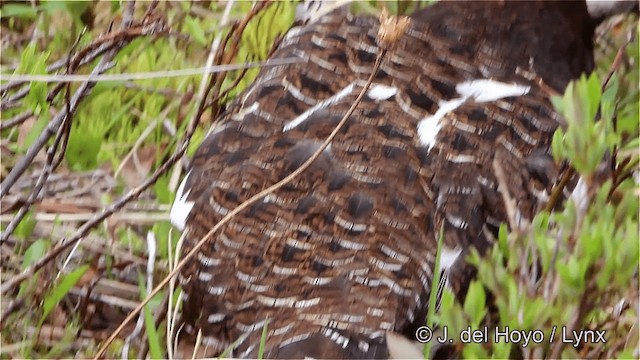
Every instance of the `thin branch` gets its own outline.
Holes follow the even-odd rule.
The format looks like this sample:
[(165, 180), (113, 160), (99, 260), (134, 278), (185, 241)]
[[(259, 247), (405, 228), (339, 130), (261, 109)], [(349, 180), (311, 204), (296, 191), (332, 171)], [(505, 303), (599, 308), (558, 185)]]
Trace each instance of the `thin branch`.
[(17, 115), (9, 119), (0, 122), (0, 131), (2, 131), (21, 124), (25, 121), (30, 117), (34, 115), (35, 114), (31, 111), (27, 111), (27, 112), (20, 114)]
[[(239, 49), (239, 45), (244, 31), (249, 22), (262, 10), (271, 5), (270, 0), (256, 3), (242, 21), (234, 23), (230, 31), (222, 42), (221, 48), (225, 49), (229, 41), (233, 38), (231, 42), (231, 48), (229, 52), (220, 53), (220, 57), (216, 57), (216, 62), (224, 64), (230, 63), (232, 59), (236, 57)], [(223, 83), (221, 80), (217, 80), (214, 92), (219, 94)], [(218, 114), (219, 107), (212, 107), (212, 116)], [(222, 79), (227, 76), (226, 71), (218, 75), (218, 79)], [(220, 43), (213, 45), (220, 46)], [(214, 122), (212, 126), (216, 125)]]
[[(47, 157), (42, 171), (36, 182), (35, 186), (26, 200), (0, 237), (0, 243), (3, 243), (15, 230), (29, 210), (32, 204), (41, 198), (42, 190), (48, 179), (51, 174), (63, 158), (64, 154), (64, 148), (66, 148), (66, 141), (70, 127), (71, 117), (73, 113), (70, 109), (70, 105), (67, 101), (67, 116), (65, 116), (59, 128), (54, 141), (47, 151)], [(62, 141), (63, 149), (57, 160), (55, 156), (58, 147)]]
[[(113, 42), (113, 48), (106, 53), (99, 63), (93, 70), (90, 76), (85, 79), (76, 92), (70, 102), (70, 106), (59, 112), (40, 135), (24, 156), (0, 185), (0, 197), (5, 196), (32, 162), (38, 152), (44, 147), (51, 136), (56, 133), (68, 114), (68, 110), (75, 111), (81, 99), (88, 94), (96, 83), (94, 77), (104, 72), (112, 66), (111, 62), (117, 52), (126, 45), (129, 41), (133, 40), (135, 36), (146, 35), (155, 33), (157, 29), (163, 27), (161, 21), (156, 21), (151, 25), (143, 23), (133, 28), (129, 28), (133, 22), (133, 14), (132, 12), (135, 7), (135, 1), (129, 1), (125, 10), (121, 26), (121, 30), (108, 34), (77, 53), (67, 64), (68, 68), (76, 69), (78, 63), (82, 58), (83, 54), (89, 53), (91, 49), (98, 47), (107, 39)], [(57, 88), (61, 88), (62, 84), (58, 84)]]
[(602, 85), (602, 89), (605, 89), (607, 87), (610, 80), (615, 72), (618, 71), (623, 61), (626, 49), (627, 46), (634, 40), (635, 36), (635, 32), (631, 32), (631, 36), (628, 37), (624, 44), (621, 45), (616, 54), (608, 72), (604, 80)]
[(218, 73), (259, 67), (272, 66), (276, 66), (299, 63), (302, 59), (295, 57), (286, 57), (288, 58), (272, 59), (267, 61), (253, 62), (241, 64), (230, 64), (218, 65), (206, 67), (146, 72), (113, 74), (93, 75), (66, 75), (68, 74), (56, 75), (0, 74), (2, 78), (7, 77), (21, 81), (38, 82), (60, 82), (65, 83), (70, 82), (99, 81), (119, 81), (142, 80), (199, 75), (211, 73)]
[(575, 173), (575, 170), (569, 166), (563, 174), (561, 179), (559, 183), (554, 187), (547, 203), (544, 208), (544, 211), (550, 213), (556, 206), (562, 197), (563, 192), (566, 186), (571, 179)]
[[(0, 186), (0, 197), (6, 195), (19, 178), (31, 163), (37, 154), (45, 145), (51, 136), (57, 132), (67, 115), (67, 107), (56, 115), (29, 149), (25, 155), (11, 171)], [(74, 111), (77, 107), (81, 99), (95, 86), (95, 82), (91, 82), (87, 81), (81, 85), (74, 95), (69, 108)], [(115, 55), (116, 51), (112, 51), (107, 54), (93, 70), (91, 74), (95, 74), (106, 71), (111, 66), (110, 62)]]
[[(115, 43), (110, 43), (108, 44), (104, 44), (100, 47), (86, 56), (74, 67), (76, 70), (80, 67), (89, 63), (96, 59), (115, 47)], [(5, 109), (26, 96), (30, 90), (30, 84), (26, 84), (11, 96), (3, 100), (0, 106), (1, 109)], [(56, 62), (53, 66), (47, 67), (48, 72), (57, 70), (66, 64), (67, 64), (69, 57), (66, 57)], [(51, 101), (59, 92), (62, 88), (62, 84), (58, 84), (47, 94), (47, 101)], [(21, 81), (14, 81), (7, 84), (6, 91), (3, 87), (0, 91), (3, 95), (11, 88), (25, 83)], [(8, 85), (15, 85), (10, 87)]]
[[(8, 280), (0, 286), (0, 295), (4, 294), (13, 289), (23, 281), (35, 275), (35, 273), (68, 248), (73, 246), (88, 234), (90, 230), (114, 213), (118, 211), (133, 199), (138, 197), (143, 191), (156, 182), (158, 178), (164, 174), (186, 152), (193, 134), (205, 109), (205, 100), (214, 84), (214, 78), (212, 77), (202, 93), (203, 94), (198, 103), (197, 109), (176, 152), (164, 163), (148, 178), (144, 182), (104, 209), (101, 213), (96, 215), (80, 227), (70, 239), (64, 239), (60, 242), (46, 254), (21, 272)], [(14, 180), (9, 184), (13, 185), (16, 181)], [(0, 190), (5, 191), (4, 187)], [(7, 176), (5, 183), (9, 178)]]
[(498, 182), (498, 189), (501, 195), (507, 214), (507, 216), (511, 230), (520, 232), (522, 230), (518, 223), (516, 215), (517, 212), (516, 207), (516, 202), (509, 193), (508, 189), (506, 176), (503, 168), (497, 158), (494, 158), (492, 165), (496, 178)]
[[(31, 163), (37, 154), (46, 144), (50, 137), (56, 133), (62, 124), (67, 115), (67, 107), (56, 115), (40, 135), (31, 147), (27, 151), (25, 155), (11, 171), (0, 186), (0, 197), (6, 195), (19, 178)], [(72, 98), (69, 108), (74, 112), (80, 101), (93, 87), (97, 83), (88, 81), (80, 85), (80, 86)], [(113, 50), (107, 54), (93, 70), (92, 75), (106, 71), (111, 65), (110, 63), (117, 51)]]
[[(129, 15), (123, 19), (120, 30), (115, 32), (111, 32), (99, 38), (72, 56), (67, 57), (46, 68), (48, 72), (54, 71), (66, 65), (69, 68), (76, 70), (81, 66), (90, 62), (94, 59), (103, 54), (114, 49), (119, 49), (123, 47), (125, 43), (143, 35), (148, 35), (165, 34), (169, 33), (163, 19), (150, 16), (148, 12), (142, 22), (133, 26), (133, 14)], [(15, 102), (27, 95), (30, 89), (30, 84), (26, 84), (17, 92), (0, 103), (0, 109), (6, 109), (12, 106)], [(24, 81), (13, 80), (0, 88), (0, 93), (4, 94), (10, 89), (24, 83)], [(51, 101), (59, 92), (63, 88), (63, 83), (58, 83), (50, 92), (47, 97), (47, 101)], [(125, 12), (134, 7), (128, 4), (135, 4), (135, 1), (129, 1)], [(7, 77), (12, 78), (12, 75), (2, 74), (0, 78)], [(91, 80), (82, 79), (77, 81), (89, 81)], [(152, 4), (151, 9), (156, 7)]]
[[(38, 139), (31, 147), (17, 165), (11, 171), (0, 190), (0, 196), (4, 196), (31, 163), (36, 154), (44, 147), (55, 131), (56, 135), (54, 142), (47, 151), (46, 162), (33, 190), (26, 201), (4, 231), (0, 236), (0, 243), (5, 241), (13, 232), (27, 213), (31, 205), (39, 199), (43, 188), (52, 172), (56, 169), (63, 159), (71, 127), (71, 119), (81, 99), (89, 93), (96, 83), (88, 80), (79, 87), (72, 100), (70, 96), (70, 83), (66, 87), (66, 102), (64, 110), (60, 111), (54, 120), (49, 123)], [(115, 56), (118, 49), (114, 49), (104, 57), (91, 74), (107, 71), (108, 64)], [(72, 47), (71, 52), (73, 52), (80, 39), (79, 37)], [(128, 7), (133, 11), (135, 2), (130, 2)], [(70, 61), (67, 65), (67, 73), (72, 71)], [(61, 151), (56, 159), (56, 154), (61, 145)]]
[[(95, 85), (95, 81), (87, 81), (81, 84), (65, 108), (57, 114), (55, 118), (50, 122), (24, 156), (0, 185), (0, 197), (6, 195), (32, 162), (35, 157), (46, 144), (51, 136), (56, 133), (58, 134), (49, 155), (54, 154), (58, 143), (62, 137), (60, 130), (66, 120), (77, 107), (83, 97), (87, 95)], [(45, 257), (5, 283), (0, 288), (0, 294), (3, 294), (17, 284), (24, 280), (24, 276), (30, 277), (35, 273), (34, 269), (39, 269), (54, 257)], [(118, 41), (118, 46), (107, 52), (90, 74), (95, 75), (103, 72), (112, 66), (112, 60), (120, 49), (125, 46), (126, 40)], [(4, 242), (15, 228), (26, 212), (29, 202), (22, 208), (14, 220), (0, 236), (0, 242)], [(123, 15), (122, 29), (130, 26), (135, 8), (135, 1), (129, 1)], [(49, 165), (45, 165), (45, 170), (40, 176), (30, 197), (31, 202), (37, 197), (44, 183)], [(50, 254), (58, 254), (65, 249), (67, 244), (63, 240)], [(49, 156), (50, 161), (54, 159)], [(47, 161), (50, 165), (52, 162)]]
[(143, 19), (149, 19), (154, 13), (156, 8), (159, 3), (159, 0), (154, 0), (150, 2), (149, 6), (145, 12), (144, 16), (143, 14)]

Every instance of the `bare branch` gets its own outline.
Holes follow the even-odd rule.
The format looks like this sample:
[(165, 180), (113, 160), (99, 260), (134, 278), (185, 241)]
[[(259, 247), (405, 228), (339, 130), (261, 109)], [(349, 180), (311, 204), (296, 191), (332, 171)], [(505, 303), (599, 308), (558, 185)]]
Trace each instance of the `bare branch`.
[(0, 123), (0, 131), (22, 124), (25, 121), (30, 117), (34, 115), (35, 114), (31, 111), (27, 111), (27, 112), (20, 114), (17, 115)]

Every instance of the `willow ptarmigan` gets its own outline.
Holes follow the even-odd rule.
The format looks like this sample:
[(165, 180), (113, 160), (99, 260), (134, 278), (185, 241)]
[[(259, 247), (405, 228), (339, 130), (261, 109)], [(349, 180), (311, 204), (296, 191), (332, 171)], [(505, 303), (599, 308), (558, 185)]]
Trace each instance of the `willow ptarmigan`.
[[(185, 295), (183, 314), (188, 332), (202, 331), (203, 343), (218, 352), (234, 345), (233, 356), (256, 357), (267, 317), (266, 357), (374, 358), (388, 356), (384, 333), (391, 331), (409, 336), (425, 321), (440, 225), (445, 231), (440, 270), (445, 284), (461, 294), (473, 271), (463, 261), (470, 248), (486, 249), (494, 240), (499, 225), (508, 220), (493, 166), (499, 164), (507, 178), (506, 190), (516, 203), (516, 221), (528, 221), (545, 200), (558, 175), (548, 147), (554, 130), (564, 122), (549, 102), (552, 93), (562, 93), (569, 81), (593, 70), (593, 35), (597, 19), (607, 11), (608, 3), (562, 2), (471, 2), (440, 2), (412, 14), (408, 28), (387, 55), (368, 92), (330, 146), (299, 177), (237, 215), (208, 242), (179, 276)], [(378, 52), (377, 35), (380, 21), (371, 16), (352, 16), (346, 8), (341, 8), (290, 31), (272, 57), (300, 59), (297, 63), (263, 69), (254, 83), (232, 103), (201, 145), (180, 188), (170, 216), (174, 225), (185, 231), (188, 250), (234, 207), (291, 173), (314, 153), (353, 103), (371, 73)]]

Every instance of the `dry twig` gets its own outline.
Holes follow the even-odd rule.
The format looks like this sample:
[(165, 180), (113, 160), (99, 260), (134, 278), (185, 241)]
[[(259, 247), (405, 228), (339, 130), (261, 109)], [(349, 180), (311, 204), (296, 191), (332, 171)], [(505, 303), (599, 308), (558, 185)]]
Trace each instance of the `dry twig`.
[[(92, 89), (96, 83), (92, 81), (84, 81), (71, 99), (69, 95), (70, 87), (67, 87), (66, 105), (47, 126), (24, 156), (12, 170), (0, 186), (0, 197), (5, 195), (31, 164), (36, 155), (46, 144), (51, 136), (55, 133), (56, 137), (52, 146), (48, 149), (46, 162), (33, 190), (25, 203), (5, 230), (0, 236), (0, 242), (4, 242), (16, 228), (27, 212), (32, 203), (38, 198), (49, 176), (61, 161), (70, 129), (71, 119), (80, 102)], [(92, 75), (102, 73), (111, 67), (111, 62), (120, 48), (124, 47), (125, 41), (120, 41), (119, 46), (106, 54), (92, 72)], [(135, 2), (131, 1), (128, 6), (126, 11), (132, 14), (125, 14), (126, 19), (132, 18), (135, 7)], [(63, 147), (62, 153), (56, 161), (55, 155), (61, 142)], [(124, 29), (130, 26), (132, 21), (123, 21), (122, 25)], [(68, 64), (67, 72), (71, 71), (72, 65)]]
[[(68, 115), (77, 109), (80, 101), (95, 86), (95, 82), (88, 81), (80, 85), (74, 96), (70, 99), (69, 104), (52, 119), (39, 137), (29, 149), (26, 154), (7, 176), (0, 186), (0, 196), (4, 196), (23, 174), (41, 149), (45, 146), (49, 139), (54, 133), (58, 133)], [(90, 221), (80, 228), (74, 237), (68, 242), (62, 241), (47, 254), (22, 272), (1, 285), (0, 294), (4, 294), (21, 282), (28, 278), (63, 251), (86, 235), (91, 227)], [(118, 46), (107, 52), (92, 72), (92, 74), (99, 74), (111, 67), (111, 62), (119, 50), (128, 42), (124, 38), (117, 41)], [(135, 8), (135, 2), (130, 0), (123, 15), (122, 28), (127, 29), (133, 22), (133, 15)], [(15, 221), (7, 227), (0, 237), (0, 241), (5, 241), (20, 221)], [(31, 196), (34, 200), (40, 191), (42, 187), (34, 189)], [(38, 181), (43, 187), (44, 183), (41, 179), (48, 172), (44, 170)], [(120, 203), (120, 208), (127, 202)]]
[[(51, 137), (56, 134), (67, 117), (71, 115), (68, 111), (72, 112), (76, 110), (82, 98), (86, 96), (97, 83), (92, 80), (87, 80), (81, 84), (69, 102), (69, 105), (59, 112), (49, 123), (45, 129), (34, 143), (27, 151), (25, 155), (11, 171), (0, 186), (0, 197), (6, 195), (12, 187), (23, 174), (32, 162), (36, 155), (46, 144)], [(158, 23), (149, 30), (144, 28), (149, 26), (140, 24), (135, 27), (131, 27), (133, 22), (133, 12), (135, 1), (129, 2), (123, 18), (121, 30), (117, 32), (120, 37), (106, 36), (110, 41), (111, 49), (107, 51), (99, 63), (92, 71), (90, 77), (100, 74), (104, 72), (113, 66), (112, 61), (116, 54), (129, 42), (136, 37), (126, 30), (132, 28), (133, 34), (142, 35), (152, 34), (152, 30), (164, 25)], [(102, 38), (78, 52), (74, 58), (68, 64), (70, 69), (76, 70), (80, 59), (92, 49), (98, 47), (106, 41)], [(48, 95), (49, 102), (57, 93), (56, 89)], [(15, 96), (8, 99), (7, 102), (15, 101)], [(59, 84), (60, 90), (64, 84)], [(4, 108), (5, 102), (2, 103)]]

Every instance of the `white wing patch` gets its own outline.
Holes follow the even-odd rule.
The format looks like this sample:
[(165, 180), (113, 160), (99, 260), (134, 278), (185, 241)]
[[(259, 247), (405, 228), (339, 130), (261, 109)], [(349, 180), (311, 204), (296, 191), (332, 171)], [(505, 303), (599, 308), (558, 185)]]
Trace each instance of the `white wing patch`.
[(525, 95), (530, 91), (530, 87), (516, 84), (509, 84), (487, 79), (479, 79), (461, 83), (456, 86), (456, 91), (466, 99), (472, 98), (475, 102), (489, 102), (498, 100), (506, 97), (521, 96)]
[(521, 96), (525, 95), (530, 91), (530, 87), (516, 84), (509, 84), (487, 79), (476, 79), (478, 80), (467, 81), (456, 85), (456, 91), (462, 96), (451, 100), (439, 101), (439, 107), (435, 114), (425, 117), (418, 123), (417, 130), (419, 140), (421, 145), (428, 147), (429, 152), (436, 143), (436, 137), (442, 127), (442, 118), (459, 107), (464, 103), (469, 100), (477, 102), (492, 102), (506, 97)]
[(637, 2), (633, 1), (619, 0), (586, 0), (587, 8), (591, 18), (596, 19), (597, 18), (627, 11), (630, 11)]
[(442, 251), (440, 257), (440, 264), (439, 271), (447, 271), (451, 268), (458, 258), (462, 251), (462, 249), (452, 250), (442, 246)]
[(283, 133), (294, 128), (302, 123), (310, 117), (314, 113), (325, 108), (330, 106), (335, 103), (352, 93), (355, 86), (355, 81), (347, 86), (337, 93), (326, 99), (318, 103), (301, 114), (294, 119), (288, 122), (283, 129)]
[(379, 101), (386, 100), (392, 97), (396, 94), (398, 89), (395, 87), (388, 86), (380, 84), (373, 84), (367, 93), (367, 96), (373, 100)]
[(417, 130), (420, 142), (423, 146), (427, 146), (430, 151), (436, 143), (436, 137), (442, 126), (441, 119), (448, 113), (459, 107), (467, 99), (461, 98), (446, 101), (441, 101), (439, 104), (439, 108), (435, 114), (424, 118), (419, 122)]
[(186, 225), (186, 220), (194, 205), (194, 201), (186, 201), (191, 191), (190, 188), (185, 194), (184, 192), (187, 180), (191, 172), (189, 172), (184, 178), (177, 191), (176, 197), (170, 211), (170, 223), (181, 231), (183, 231)]
[(438, 286), (437, 294), (437, 298), (436, 309), (438, 309), (440, 305), (441, 298), (442, 292), (445, 287), (450, 287), (449, 276), (449, 271), (455, 263), (460, 255), (462, 251), (461, 249), (453, 250), (442, 246), (440, 257), (439, 271), (441, 275)]
[(589, 199), (588, 194), (588, 190), (586, 182), (582, 176), (581, 176), (578, 181), (570, 196), (572, 200), (576, 205), (576, 207), (580, 213), (584, 214), (589, 206), (588, 201)]
[(254, 102), (254, 103), (247, 107), (243, 107), (241, 110), (236, 113), (233, 114), (230, 118), (237, 121), (242, 121), (247, 115), (252, 113), (258, 110), (259, 108), (259, 104), (258, 102)]

